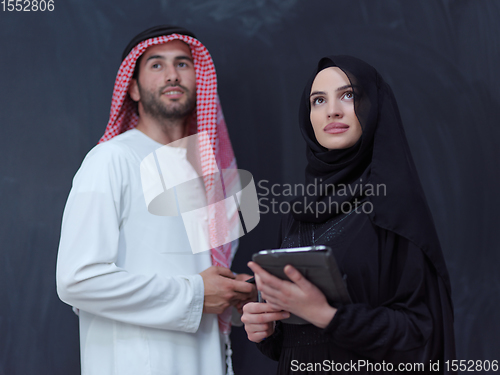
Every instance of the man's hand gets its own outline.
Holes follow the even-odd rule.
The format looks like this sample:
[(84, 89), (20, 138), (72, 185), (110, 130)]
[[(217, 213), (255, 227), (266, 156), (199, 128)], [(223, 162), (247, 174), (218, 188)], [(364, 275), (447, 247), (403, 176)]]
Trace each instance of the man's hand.
[[(204, 302), (203, 313), (209, 313), (220, 314), (228, 307), (232, 305), (235, 306), (245, 301), (251, 300), (256, 293), (255, 286), (242, 280), (244, 276), (236, 276), (230, 269), (222, 267), (213, 266), (199, 273), (203, 277), (204, 287)], [(246, 275), (245, 280), (251, 276)]]
[[(257, 300), (257, 288), (254, 286), (256, 284), (250, 284), (253, 286), (253, 290), (249, 298), (245, 300), (238, 302), (235, 306), (237, 310), (240, 314), (243, 314), (243, 306), (250, 302), (256, 302)], [(248, 280), (252, 278), (252, 276), (247, 274), (241, 273), (243, 274), (237, 274), (236, 276), (236, 280), (243, 281), (244, 281)]]

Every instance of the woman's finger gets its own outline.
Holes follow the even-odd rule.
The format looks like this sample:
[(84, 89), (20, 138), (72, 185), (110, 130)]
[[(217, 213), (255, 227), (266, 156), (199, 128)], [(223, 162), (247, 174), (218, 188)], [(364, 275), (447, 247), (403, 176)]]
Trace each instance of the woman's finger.
[(269, 306), (268, 304), (264, 303), (255, 302), (251, 302), (244, 305), (243, 309), (244, 313), (253, 314), (270, 313), (279, 312), (283, 312), (280, 310), (276, 310)]
[(256, 280), (257, 284), (260, 280), (260, 284), (264, 284), (269, 286), (275, 289), (281, 289), (286, 281), (284, 281), (272, 275), (266, 271), (264, 269), (254, 262), (249, 262), (248, 264), (249, 268), (251, 268), (255, 275)]
[(247, 330), (248, 339), (253, 342), (258, 343), (262, 341), (264, 339), (268, 337), (273, 334), (274, 330), (273, 327), (268, 327), (268, 329), (264, 331), (254, 332), (248, 332)]
[(284, 271), (288, 278), (302, 289), (310, 287), (312, 285), (297, 269), (290, 265), (286, 265), (284, 269)]
[(288, 318), (291, 315), (287, 312), (282, 312), (272, 313), (252, 314), (244, 313), (241, 318), (241, 321), (246, 324), (255, 325), (260, 325)]

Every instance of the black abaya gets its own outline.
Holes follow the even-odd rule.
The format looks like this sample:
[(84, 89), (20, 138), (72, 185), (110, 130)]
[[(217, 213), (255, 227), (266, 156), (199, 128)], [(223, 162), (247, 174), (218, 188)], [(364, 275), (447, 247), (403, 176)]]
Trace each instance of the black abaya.
[[(272, 359), (279, 360), (279, 374), (317, 374), (330, 373), (331, 362), (345, 364), (360, 364), (369, 362), (374, 366), (393, 366), (394, 371), (372, 371), (377, 374), (394, 373), (400, 365), (421, 364), (426, 367), (424, 373), (430, 372), (429, 365), (439, 362), (440, 370), (431, 373), (443, 374), (444, 342), (453, 342), (452, 320), (451, 311), (441, 303), (447, 303), (446, 289), (426, 255), (416, 246), (405, 238), (374, 225), (366, 214), (353, 211), (349, 214), (337, 216), (322, 224), (299, 222), (290, 215), (282, 226), (282, 248), (324, 244), (332, 248), (342, 273), (347, 275), (347, 286), (354, 304), (340, 307), (328, 327), (324, 330), (311, 325), (293, 325), (278, 323), (275, 334), (258, 344), (261, 351)], [(291, 371), (302, 364), (317, 363), (324, 364), (325, 359), (328, 363), (318, 371)], [(370, 374), (370, 367), (349, 367), (353, 373)], [(333, 373), (350, 373), (338, 371)], [(384, 367), (373, 367), (378, 370)]]

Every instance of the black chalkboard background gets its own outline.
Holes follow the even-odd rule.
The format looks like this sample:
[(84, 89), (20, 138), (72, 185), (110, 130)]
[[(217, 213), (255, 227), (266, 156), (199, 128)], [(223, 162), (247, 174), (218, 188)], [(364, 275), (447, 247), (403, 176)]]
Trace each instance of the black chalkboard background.
[[(302, 182), (305, 163), (304, 145), (297, 126), (297, 109), (301, 90), (319, 57), (331, 54), (353, 54), (373, 64), (392, 86), (398, 100), (408, 139), (432, 210), (450, 272), (454, 294), (458, 358), (466, 360), (500, 360), (500, 251), (498, 243), (499, 220), (500, 122), (500, 0), (426, 0), (414, 1), (382, 0), (225, 0), (139, 1), (55, 0), (53, 12), (9, 12), (0, 8), (0, 375), (58, 375), (79, 374), (78, 322), (70, 307), (59, 301), (55, 289), (55, 266), (62, 211), (75, 173), (88, 150), (94, 146), (103, 133), (109, 113), (112, 90), (122, 51), (132, 36), (150, 26), (165, 23), (178, 24), (192, 30), (210, 50), (218, 72), (220, 97), (240, 168), (250, 171), (261, 186)], [(232, 269), (243, 272), (253, 252), (275, 246), (279, 216), (267, 213), (253, 232), (243, 238)], [(233, 329), (234, 366), (237, 374), (274, 374), (276, 364), (262, 356), (247, 339), (242, 327)]]

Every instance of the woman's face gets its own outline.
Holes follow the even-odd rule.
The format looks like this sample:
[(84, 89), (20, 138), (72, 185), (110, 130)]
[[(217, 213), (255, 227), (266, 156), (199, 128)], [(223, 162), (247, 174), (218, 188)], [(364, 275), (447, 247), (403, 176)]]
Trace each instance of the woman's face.
[(311, 87), (310, 102), (311, 106), (310, 119), (316, 138), (320, 145), (328, 149), (344, 149), (352, 146), (358, 141), (362, 134), (362, 129), (354, 110), (354, 92), (347, 76), (339, 67), (329, 67), (321, 71), (317, 74)]

